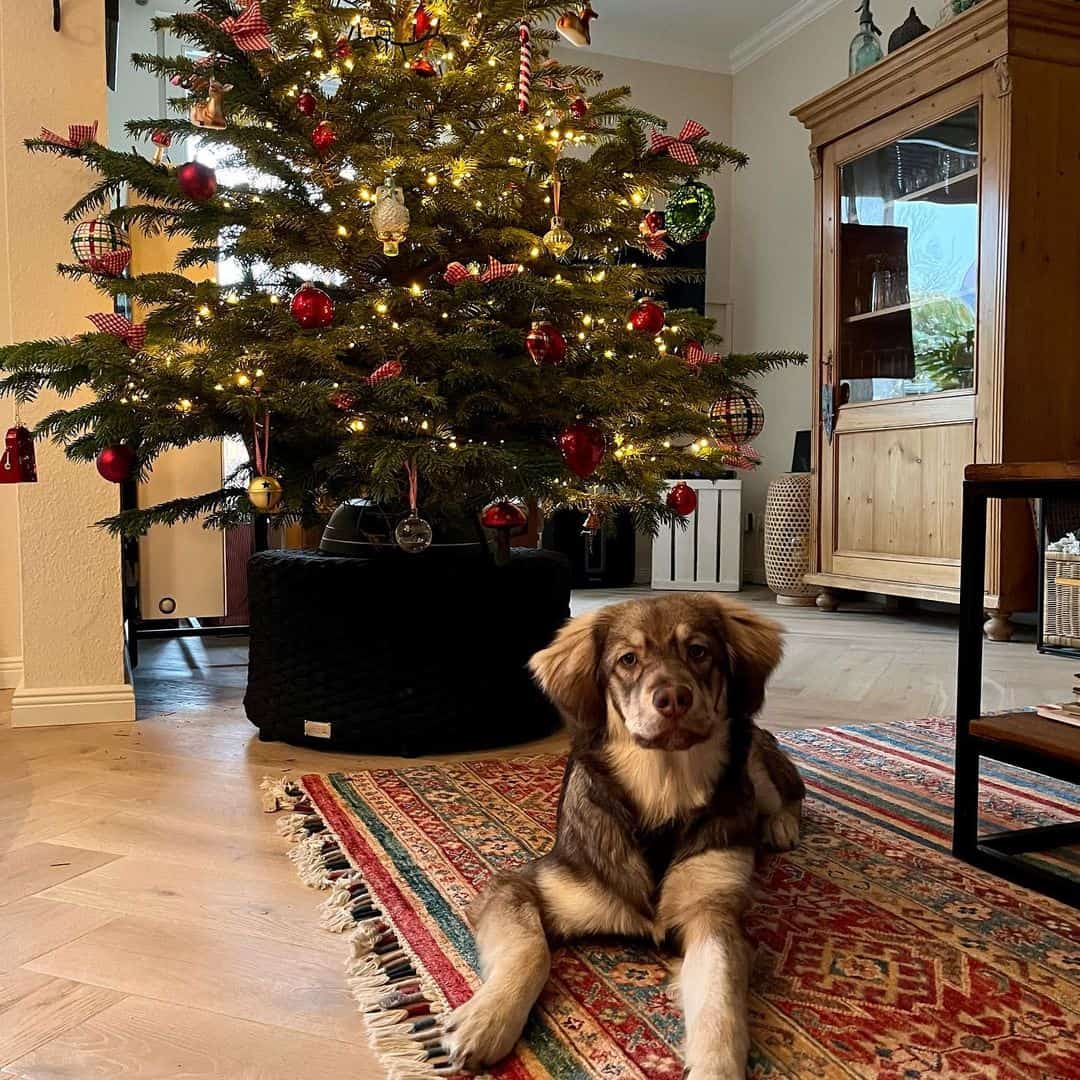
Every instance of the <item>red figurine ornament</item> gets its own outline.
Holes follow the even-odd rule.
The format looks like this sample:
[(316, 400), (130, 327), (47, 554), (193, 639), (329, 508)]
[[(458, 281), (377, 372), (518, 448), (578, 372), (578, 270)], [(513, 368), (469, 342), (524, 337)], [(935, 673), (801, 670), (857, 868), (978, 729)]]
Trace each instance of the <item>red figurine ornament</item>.
[(576, 119), (583, 119), (587, 114), (589, 110), (589, 105), (587, 101), (584, 97), (578, 96), (571, 101), (569, 105), (569, 111)]
[(36, 483), (37, 479), (36, 461), (32, 433), (16, 421), (16, 425), (7, 431), (3, 452), (0, 456), (0, 484)]
[(698, 498), (694, 489), (681, 480), (673, 486), (669, 491), (666, 498), (666, 506), (681, 517), (685, 517), (697, 510)]
[(579, 422), (565, 428), (557, 439), (561, 455), (568, 468), (581, 478), (586, 478), (594, 474), (603, 457), (605, 449), (605, 440), (602, 432), (590, 424)]
[(291, 314), (299, 326), (304, 329), (321, 329), (330, 325), (334, 317), (334, 305), (330, 296), (310, 282), (305, 282), (293, 296), (290, 305)]
[(534, 321), (525, 342), (526, 348), (530, 356), (537, 365), (557, 365), (564, 360), (566, 353), (566, 340), (554, 324), (544, 321)]
[(202, 202), (209, 200), (217, 191), (217, 181), (214, 169), (196, 161), (192, 161), (181, 166), (177, 171), (176, 175), (179, 188), (184, 195), (193, 201)]
[(125, 482), (131, 478), (135, 461), (135, 454), (131, 447), (124, 444), (118, 444), (103, 449), (98, 455), (96, 461), (96, 468), (100, 475), (107, 481), (118, 484)]
[(631, 328), (635, 331), (644, 335), (655, 336), (665, 327), (665, 313), (663, 308), (653, 300), (642, 299), (631, 313), (628, 320)]
[(337, 134), (329, 121), (323, 120), (318, 123), (313, 130), (311, 136), (312, 145), (319, 154), (325, 154), (337, 141)]

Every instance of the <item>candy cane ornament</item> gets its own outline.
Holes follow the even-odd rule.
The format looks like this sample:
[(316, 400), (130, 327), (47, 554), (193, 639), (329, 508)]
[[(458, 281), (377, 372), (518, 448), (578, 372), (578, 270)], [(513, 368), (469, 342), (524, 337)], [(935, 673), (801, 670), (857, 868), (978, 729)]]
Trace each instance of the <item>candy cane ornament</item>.
[(518, 91), (518, 110), (521, 115), (527, 115), (529, 111), (529, 104), (531, 85), (531, 39), (528, 24), (523, 21), (519, 27), (520, 53)]

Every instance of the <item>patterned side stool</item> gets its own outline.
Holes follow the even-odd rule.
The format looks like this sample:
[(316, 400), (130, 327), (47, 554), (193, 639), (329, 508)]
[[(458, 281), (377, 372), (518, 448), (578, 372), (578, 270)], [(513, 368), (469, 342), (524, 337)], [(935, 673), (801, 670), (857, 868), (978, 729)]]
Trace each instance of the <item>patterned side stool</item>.
[(793, 606), (813, 606), (819, 588), (803, 583), (803, 577), (809, 570), (811, 473), (788, 473), (779, 477), (769, 485), (765, 513), (765, 565), (767, 586), (775, 593), (778, 604)]

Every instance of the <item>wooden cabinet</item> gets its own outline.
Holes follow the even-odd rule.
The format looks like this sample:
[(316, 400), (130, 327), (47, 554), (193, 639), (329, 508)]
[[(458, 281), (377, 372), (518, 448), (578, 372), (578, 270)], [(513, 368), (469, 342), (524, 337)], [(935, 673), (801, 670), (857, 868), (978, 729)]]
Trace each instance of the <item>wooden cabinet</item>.
[[(821, 607), (833, 606), (833, 590), (848, 589), (955, 602), (959, 599), (961, 485), (966, 464), (1080, 458), (1080, 4), (1070, 0), (983, 0), (977, 6), (797, 109), (794, 114), (810, 131), (815, 191), (814, 396), (814, 544), (808, 581), (826, 588)], [(986, 574), (987, 633), (1007, 639), (1009, 613), (1034, 607), (1034, 537), (1029, 509), (1017, 502), (990, 505)]]

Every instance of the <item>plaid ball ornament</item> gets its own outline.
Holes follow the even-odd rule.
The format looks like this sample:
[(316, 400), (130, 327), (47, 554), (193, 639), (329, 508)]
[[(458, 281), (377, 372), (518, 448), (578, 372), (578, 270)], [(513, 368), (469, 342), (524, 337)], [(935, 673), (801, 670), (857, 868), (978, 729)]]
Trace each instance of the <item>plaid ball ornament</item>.
[(753, 395), (743, 392), (735, 392), (725, 396), (714, 402), (709, 411), (710, 418), (717, 426), (716, 434), (731, 442), (744, 443), (756, 438), (763, 430), (765, 423), (765, 413), (760, 401)]
[(75, 256), (81, 265), (93, 271), (117, 277), (124, 270), (131, 258), (131, 247), (126, 233), (107, 219), (97, 218), (78, 224), (72, 234), (71, 245)]

